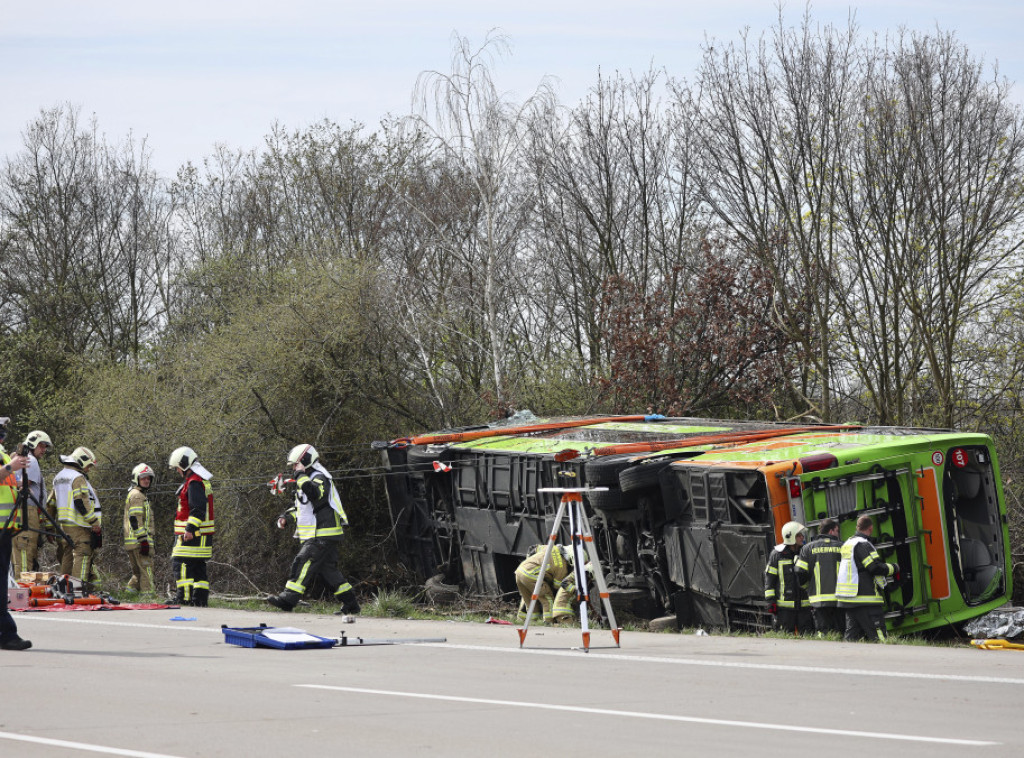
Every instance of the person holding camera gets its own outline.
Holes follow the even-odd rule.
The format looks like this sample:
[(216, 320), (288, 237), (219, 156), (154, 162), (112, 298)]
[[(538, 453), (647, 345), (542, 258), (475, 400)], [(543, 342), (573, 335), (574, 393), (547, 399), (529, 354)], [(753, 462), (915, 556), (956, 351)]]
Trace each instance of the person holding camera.
[[(8, 572), (11, 565), (13, 538), (21, 528), (19, 510), (17, 506), (18, 489), (15, 472), (25, 468), (28, 463), (28, 456), (16, 455), (10, 458), (0, 446), (0, 564)], [(17, 626), (8, 608), (8, 582), (5, 577), (0, 604), (0, 649), (21, 651), (31, 648), (31, 642), (23, 639), (18, 635)], [(0, 417), (0, 442), (6, 435), (6, 428), (10, 418)]]

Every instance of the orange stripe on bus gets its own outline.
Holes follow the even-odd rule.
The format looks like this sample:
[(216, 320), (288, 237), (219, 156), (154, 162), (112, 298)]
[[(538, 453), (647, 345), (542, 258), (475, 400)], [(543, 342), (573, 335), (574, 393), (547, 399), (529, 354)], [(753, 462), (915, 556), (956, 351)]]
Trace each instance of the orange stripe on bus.
[(922, 527), (925, 532), (921, 537), (925, 547), (926, 561), (931, 568), (930, 587), (930, 597), (938, 600), (950, 598), (949, 572), (947, 566), (946, 532), (944, 526), (944, 519), (938, 493), (935, 469), (926, 466), (918, 480), (918, 491), (922, 499), (922, 511), (921, 515)]

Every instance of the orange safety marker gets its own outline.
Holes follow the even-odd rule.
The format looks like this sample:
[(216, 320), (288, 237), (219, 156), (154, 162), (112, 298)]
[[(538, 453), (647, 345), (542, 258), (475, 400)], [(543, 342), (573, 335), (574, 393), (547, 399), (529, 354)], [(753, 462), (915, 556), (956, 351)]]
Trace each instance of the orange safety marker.
[(558, 539), (562, 519), (568, 514), (570, 532), (572, 536), (573, 570), (575, 575), (577, 596), (579, 603), (584, 652), (589, 652), (591, 634), (589, 628), (588, 604), (590, 599), (586, 572), (583, 567), (589, 558), (599, 596), (607, 616), (616, 647), (620, 646), (620, 629), (617, 624), (597, 552), (590, 523), (583, 506), (582, 493), (597, 491), (607, 491), (605, 487), (593, 488), (539, 488), (537, 492), (557, 492), (562, 494), (531, 598), (523, 627), (518, 630), (521, 648), (523, 647), (547, 568), (551, 553)]

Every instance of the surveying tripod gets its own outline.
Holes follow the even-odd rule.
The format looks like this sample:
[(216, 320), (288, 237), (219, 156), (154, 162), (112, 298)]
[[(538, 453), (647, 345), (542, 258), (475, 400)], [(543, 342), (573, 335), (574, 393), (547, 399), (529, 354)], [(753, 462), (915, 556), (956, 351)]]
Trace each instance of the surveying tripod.
[(539, 488), (537, 492), (549, 492), (562, 494), (531, 598), (523, 627), (518, 632), (522, 649), (544, 579), (552, 551), (555, 547), (563, 518), (568, 513), (574, 575), (579, 606), (584, 652), (590, 652), (590, 634), (588, 620), (588, 603), (591, 602), (585, 569), (584, 548), (592, 567), (599, 596), (607, 616), (616, 647), (619, 647), (620, 629), (617, 625), (593, 537), (589, 520), (583, 508), (582, 493), (606, 490), (608, 488)]

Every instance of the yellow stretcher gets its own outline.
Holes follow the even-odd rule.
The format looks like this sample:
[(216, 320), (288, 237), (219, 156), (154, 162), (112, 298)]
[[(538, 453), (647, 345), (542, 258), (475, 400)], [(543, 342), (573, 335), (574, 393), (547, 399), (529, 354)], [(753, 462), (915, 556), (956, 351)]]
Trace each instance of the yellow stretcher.
[(1024, 643), (1012, 642), (1005, 639), (974, 639), (970, 641), (972, 645), (979, 649), (988, 650), (1024, 650)]

